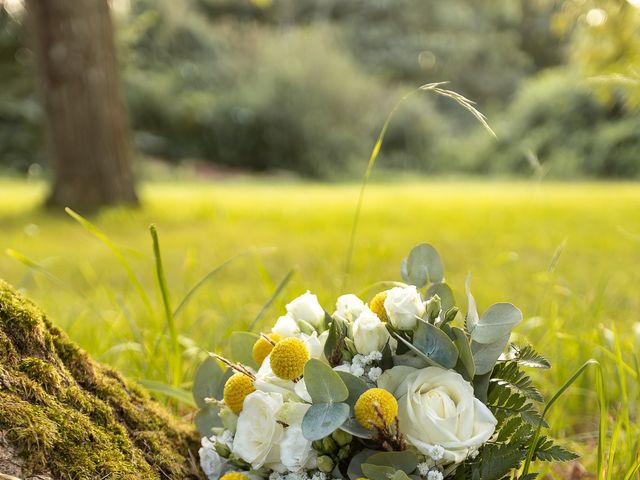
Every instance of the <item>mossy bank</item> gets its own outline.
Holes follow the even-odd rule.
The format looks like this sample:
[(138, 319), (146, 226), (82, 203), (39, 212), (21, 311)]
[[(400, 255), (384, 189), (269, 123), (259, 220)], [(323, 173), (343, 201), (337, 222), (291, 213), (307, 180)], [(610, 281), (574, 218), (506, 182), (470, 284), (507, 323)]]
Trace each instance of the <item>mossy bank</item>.
[(117, 372), (94, 361), (48, 320), (41, 310), (0, 279), (0, 435), (14, 453), (12, 461), (0, 460), (0, 473), (27, 477), (43, 473), (55, 479), (181, 479), (200, 478), (194, 461), (197, 457), (198, 437), (189, 424), (174, 417), (136, 385), (120, 376)]

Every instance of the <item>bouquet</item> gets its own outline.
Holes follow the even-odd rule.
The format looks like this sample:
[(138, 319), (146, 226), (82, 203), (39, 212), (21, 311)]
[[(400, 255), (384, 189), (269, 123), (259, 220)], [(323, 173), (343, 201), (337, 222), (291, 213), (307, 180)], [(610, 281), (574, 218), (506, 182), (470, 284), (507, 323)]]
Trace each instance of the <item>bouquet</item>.
[(414, 248), (400, 266), (403, 282), (387, 282), (389, 289), (379, 292), (366, 303), (352, 293), (340, 296), (331, 315), (322, 307), (314, 294), (307, 292), (286, 305), (286, 314), (277, 319), (270, 331), (261, 333), (235, 332), (230, 339), (230, 359), (212, 353), (197, 370), (192, 393), (200, 409), (194, 419), (202, 436), (200, 463), (209, 480), (328, 480), (332, 479), (407, 480), (438, 480), (449, 479), (496, 480), (512, 478), (521, 470), (525, 480), (538, 476), (527, 472), (532, 461), (564, 461), (576, 456), (539, 432), (546, 425), (536, 406), (544, 400), (524, 369), (551, 367), (532, 347), (509, 344), (511, 331), (522, 319), (521, 311), (510, 303), (495, 303), (479, 316), (468, 278), (466, 285), (466, 315), (462, 315), (445, 280), (442, 261), (433, 246), (424, 243)]

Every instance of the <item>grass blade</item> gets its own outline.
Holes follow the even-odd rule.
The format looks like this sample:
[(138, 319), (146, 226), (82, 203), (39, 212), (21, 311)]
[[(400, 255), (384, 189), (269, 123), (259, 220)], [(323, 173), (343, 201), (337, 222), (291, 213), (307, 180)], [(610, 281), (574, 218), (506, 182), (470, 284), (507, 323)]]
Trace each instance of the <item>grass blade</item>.
[(183, 298), (173, 313), (174, 317), (177, 317), (189, 302), (195, 293), (220, 271), (237, 259), (258, 253), (274, 251), (268, 247), (263, 249), (246, 251), (236, 255), (228, 259), (204, 275), (189, 291)]
[(148, 390), (155, 393), (164, 395), (188, 406), (195, 408), (197, 407), (191, 393), (178, 387), (173, 386), (165, 383), (151, 380), (146, 380), (142, 379), (137, 381)]
[(150, 317), (153, 317), (153, 309), (149, 298), (126, 258), (119, 247), (115, 245), (107, 235), (100, 229), (85, 218), (70, 208), (66, 207), (65, 212), (80, 224), (82, 227), (99, 240), (111, 251), (125, 271), (131, 283), (135, 288), (148, 311)]
[(179, 382), (181, 370), (181, 355), (177, 331), (173, 314), (168, 287), (167, 288), (166, 278), (162, 261), (158, 236), (156, 226), (152, 224), (149, 228), (153, 244), (153, 251), (155, 259), (157, 279), (161, 294), (166, 319), (166, 323), (169, 334), (172, 354), (171, 369), (173, 386), (176, 386)]
[(247, 331), (252, 332), (255, 327), (264, 315), (280, 295), (289, 283), (295, 272), (295, 270), (290, 270), (277, 287), (272, 295), (269, 299), (263, 306), (261, 310), (251, 323)]
[(594, 366), (597, 369), (596, 382), (600, 412), (598, 444), (598, 454), (597, 462), (598, 480), (604, 480), (603, 462), (604, 458), (603, 444), (606, 433), (606, 399), (604, 393), (604, 380), (601, 366), (598, 361), (591, 359), (584, 363), (560, 388), (549, 401), (544, 408), (539, 422), (523, 467), (522, 476), (527, 475), (540, 437), (544, 418), (549, 410), (555, 403), (590, 366)]
[(371, 175), (382, 146), (389, 124), (402, 103), (415, 94), (423, 91), (432, 92), (453, 100), (472, 114), (489, 133), (495, 138), (497, 137), (495, 133), (490, 127), (484, 114), (477, 110), (474, 106), (475, 103), (459, 93), (440, 87), (449, 82), (437, 82), (423, 85), (417, 89), (405, 94), (394, 106), (387, 116), (374, 145), (363, 177), (359, 193), (353, 220), (345, 262), (344, 272), (341, 291), (343, 290), (350, 271), (355, 243), (355, 238), (362, 208), (365, 190)]

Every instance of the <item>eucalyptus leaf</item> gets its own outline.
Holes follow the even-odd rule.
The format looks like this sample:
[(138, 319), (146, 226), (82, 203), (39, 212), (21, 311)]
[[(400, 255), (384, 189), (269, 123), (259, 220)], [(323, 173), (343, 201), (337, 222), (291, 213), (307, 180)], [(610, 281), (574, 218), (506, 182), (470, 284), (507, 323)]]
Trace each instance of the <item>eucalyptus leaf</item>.
[(351, 460), (348, 467), (347, 471), (347, 475), (350, 480), (357, 480), (360, 478), (364, 477), (361, 467), (365, 460), (367, 458), (377, 451), (369, 449), (364, 449), (354, 455)]
[(337, 372), (333, 371), (330, 366), (318, 359), (311, 359), (305, 364), (304, 371), (304, 379), (307, 390), (312, 399), (313, 403), (337, 403), (344, 402), (349, 396), (349, 390)]
[(413, 345), (432, 360), (446, 369), (452, 369), (456, 364), (458, 357), (458, 351), (448, 335), (438, 328), (424, 321), (420, 321), (413, 338)]
[(347, 372), (341, 371), (337, 371), (337, 373), (346, 386), (348, 390), (348, 397), (345, 402), (350, 405), (352, 409), (358, 399), (363, 393), (371, 388), (365, 381), (360, 378), (353, 375)]
[(376, 453), (366, 459), (365, 463), (374, 465), (391, 467), (392, 468), (403, 471), (408, 474), (412, 473), (416, 469), (418, 462), (417, 454), (409, 450), (405, 450), (399, 452), (395, 451), (391, 452), (384, 452)]
[(206, 406), (205, 398), (215, 398), (220, 399), (217, 395), (220, 389), (220, 384), (222, 380), (224, 372), (215, 359), (211, 357), (207, 357), (198, 367), (195, 374), (192, 387), (192, 393), (196, 404), (200, 409)]
[(468, 306), (467, 310), (466, 323), (466, 327), (468, 332), (472, 333), (475, 329), (479, 321), (479, 317), (475, 300), (471, 292), (471, 273), (469, 273), (465, 285), (465, 289), (467, 297)]
[(395, 474), (396, 470), (392, 467), (375, 465), (366, 463), (361, 466), (363, 472), (365, 476), (368, 480), (389, 480), (391, 476)]
[(258, 340), (259, 335), (248, 332), (233, 332), (230, 337), (230, 347), (232, 360), (257, 370), (258, 366), (253, 358), (252, 351), (254, 343)]
[(451, 331), (454, 337), (454, 343), (459, 353), (458, 361), (456, 370), (458, 370), (467, 381), (471, 381), (475, 374), (475, 366), (474, 359), (469, 340), (463, 330), (457, 327), (452, 327)]
[(212, 433), (212, 429), (215, 428), (222, 427), (223, 425), (218, 415), (219, 411), (218, 407), (214, 405), (208, 405), (197, 412), (194, 421), (197, 429), (201, 436), (209, 437)]
[(471, 348), (474, 360), (476, 375), (481, 375), (490, 372), (493, 368), (498, 359), (503, 352), (509, 340), (510, 334), (508, 333), (491, 344), (484, 344), (473, 341), (471, 343)]
[(426, 298), (429, 299), (435, 295), (439, 296), (441, 303), (441, 308), (443, 312), (447, 312), (451, 308), (455, 306), (455, 298), (452, 291), (451, 287), (446, 283), (435, 283), (429, 287), (426, 294)]
[(412, 249), (407, 258), (401, 266), (401, 273), (404, 281), (417, 287), (422, 288), (428, 283), (441, 283), (444, 279), (444, 267), (439, 255), (435, 249), (430, 244), (420, 244)]
[(487, 309), (480, 318), (475, 328), (471, 334), (472, 339), (478, 343), (487, 344), (491, 344), (509, 334), (514, 327), (523, 320), (522, 312), (516, 307), (510, 303), (496, 303)]
[[(393, 335), (400, 341), (399, 345), (403, 345), (411, 352), (417, 355), (418, 358), (422, 360), (429, 366), (437, 366), (443, 368), (444, 367), (432, 359), (426, 354), (412, 344), (412, 343), (405, 339), (401, 335), (395, 334)], [(412, 359), (410, 354), (406, 353), (405, 354), (394, 356), (394, 362), (398, 365), (402, 365), (415, 366), (419, 368), (416, 361)], [(410, 363), (406, 362), (399, 363), (396, 361), (396, 357), (398, 360), (407, 359), (407, 360), (411, 359)]]
[(375, 437), (375, 432), (362, 426), (353, 418), (349, 418), (339, 427), (344, 431), (356, 437), (366, 439), (371, 439)]
[(476, 375), (473, 380), (474, 394), (480, 401), (486, 404), (487, 400), (487, 396), (491, 372), (480, 375)]
[(349, 415), (349, 406), (344, 403), (319, 403), (311, 406), (307, 411), (303, 419), (301, 427), (303, 435), (307, 440), (312, 441), (321, 439), (331, 434), (343, 424)]
[[(389, 477), (389, 480), (412, 480), (412, 478), (403, 471), (399, 470)], [(418, 478), (422, 478), (419, 475)]]

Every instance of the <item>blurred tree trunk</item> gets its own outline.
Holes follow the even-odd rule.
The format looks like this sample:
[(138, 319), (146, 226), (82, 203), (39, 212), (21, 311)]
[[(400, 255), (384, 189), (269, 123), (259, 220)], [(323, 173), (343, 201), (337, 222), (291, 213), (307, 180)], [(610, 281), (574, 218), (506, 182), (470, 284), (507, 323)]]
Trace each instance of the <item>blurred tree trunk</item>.
[(31, 24), (47, 119), (49, 149), (54, 175), (54, 183), (47, 203), (51, 205), (66, 206), (85, 211), (93, 210), (105, 205), (124, 203), (137, 203), (128, 138), (126, 113), (120, 88), (112, 22), (108, 0), (26, 0)]

